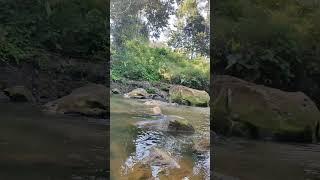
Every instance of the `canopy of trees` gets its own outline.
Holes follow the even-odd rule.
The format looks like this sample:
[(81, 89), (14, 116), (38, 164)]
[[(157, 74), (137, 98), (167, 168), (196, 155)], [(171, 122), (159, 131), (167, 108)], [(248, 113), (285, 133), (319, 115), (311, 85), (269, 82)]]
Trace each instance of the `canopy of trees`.
[(319, 1), (264, 0), (225, 0), (215, 2), (214, 11), (214, 28), (213, 53), (215, 66), (213, 71), (216, 73), (222, 73), (234, 75), (251, 81), (290, 91), (303, 91), (320, 103), (320, 46), (319, 42), (320, 34), (320, 5)]
[[(208, 8), (208, 2), (203, 0), (198, 1), (194, 0), (153, 0), (149, 1), (131, 0), (120, 0), (122, 1), (111, 0), (111, 45), (112, 61), (111, 74), (112, 80), (128, 79), (152, 81), (163, 81), (177, 84), (181, 84), (199, 89), (208, 89), (209, 81), (209, 61), (206, 60), (209, 54), (209, 22), (207, 17), (208, 13), (200, 13), (204, 10), (198, 5), (203, 2), (205, 6), (203, 8)], [(166, 30), (168, 42), (156, 43), (152, 43), (151, 38), (159, 39)], [(176, 17), (177, 21), (172, 23), (172, 16)], [(176, 28), (170, 28), (171, 24)]]

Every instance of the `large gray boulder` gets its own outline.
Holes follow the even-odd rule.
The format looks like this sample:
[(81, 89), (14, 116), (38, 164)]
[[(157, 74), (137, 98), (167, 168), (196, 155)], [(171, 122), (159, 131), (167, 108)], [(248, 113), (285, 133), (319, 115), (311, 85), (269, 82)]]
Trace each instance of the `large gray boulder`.
[(247, 136), (251, 137), (272, 139), (290, 141), (309, 141), (316, 140), (317, 135), (319, 132), (319, 127), (320, 113), (314, 102), (302, 92), (287, 92), (257, 84), (247, 82), (237, 78), (229, 76), (216, 76), (213, 85), (213, 105), (214, 131), (218, 133), (241, 136)]
[(209, 101), (210, 99), (209, 94), (205, 91), (198, 90), (194, 89), (179, 85), (174, 85), (176, 86), (172, 86), (169, 91), (169, 97), (171, 101), (176, 103), (181, 104), (193, 106), (207, 107), (209, 105)]
[(90, 116), (104, 116), (107, 114), (107, 110), (109, 102), (109, 92), (108, 88), (103, 85), (97, 84), (92, 83), (80, 88), (76, 89), (70, 94), (59, 99), (45, 104), (45, 109), (49, 112), (66, 114), (73, 113)]
[(125, 94), (124, 97), (130, 98), (141, 99), (145, 99), (149, 97), (149, 95), (147, 91), (145, 89), (141, 88), (136, 88), (138, 89), (135, 89), (130, 92)]

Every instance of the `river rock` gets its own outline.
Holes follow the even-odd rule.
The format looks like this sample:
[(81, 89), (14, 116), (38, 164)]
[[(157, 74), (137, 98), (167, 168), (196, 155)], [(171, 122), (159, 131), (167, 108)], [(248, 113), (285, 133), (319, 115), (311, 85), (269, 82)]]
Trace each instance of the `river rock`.
[(213, 101), (214, 107), (214, 131), (221, 134), (231, 134), (242, 135), (251, 137), (291, 141), (307, 141), (309, 142), (316, 139), (318, 131), (320, 113), (315, 104), (308, 96), (301, 92), (288, 92), (252, 83), (230, 76), (216, 76), (213, 85), (213, 91), (214, 97)]
[[(159, 175), (163, 174), (167, 170), (180, 168), (180, 166), (175, 159), (171, 157), (171, 155), (167, 152), (161, 149), (154, 147), (153, 147), (149, 150), (149, 154), (136, 164), (133, 167), (128, 176), (128, 179), (133, 179), (131, 180), (138, 179), (157, 179), (154, 177), (159, 177)], [(156, 174), (152, 174), (152, 167), (157, 167), (157, 172), (154, 173)]]
[(80, 88), (76, 89), (70, 94), (59, 99), (45, 104), (46, 111), (50, 112), (66, 114), (73, 113), (90, 116), (99, 116), (99, 117), (107, 115), (107, 109), (109, 98), (109, 90), (104, 85), (96, 84), (92, 83)]
[(210, 139), (208, 138), (205, 138), (201, 139), (199, 141), (199, 139), (195, 141), (193, 145), (193, 149), (197, 152), (205, 152), (210, 151)]
[(168, 127), (168, 131), (176, 133), (194, 133), (195, 131), (193, 127), (188, 121), (184, 119), (180, 119), (176, 118), (177, 119), (170, 119), (169, 122)]
[(156, 106), (152, 108), (152, 112), (154, 116), (155, 114), (157, 116), (162, 115), (162, 112), (159, 106)]
[(158, 106), (152, 106), (154, 107), (149, 107), (141, 109), (141, 111), (138, 110), (134, 112), (138, 112), (144, 115), (149, 116), (161, 116), (162, 114), (161, 108)]
[(130, 92), (125, 94), (124, 97), (130, 98), (141, 99), (145, 99), (149, 97), (149, 95), (145, 89), (141, 88), (136, 88), (138, 89), (135, 89)]
[(150, 167), (146, 165), (138, 163), (138, 164), (135, 165), (132, 169), (132, 170), (128, 176), (128, 180), (145, 179), (147, 180), (152, 179), (152, 171)]
[(149, 100), (143, 103), (144, 105), (153, 106), (176, 106), (179, 104), (175, 103), (170, 103), (158, 100)]
[(14, 87), (7, 88), (3, 90), (6, 96), (7, 95), (9, 97), (11, 101), (20, 102), (34, 102), (35, 100), (30, 90), (28, 89), (24, 86), (12, 86)]
[(170, 100), (173, 102), (175, 102), (181, 104), (194, 106), (207, 107), (209, 103), (210, 98), (208, 93), (206, 91), (202, 91), (194, 89), (179, 85), (174, 85), (176, 86), (172, 86), (169, 91)]
[(115, 94), (121, 94), (121, 92), (118, 88), (114, 88), (113, 90), (112, 88), (112, 93)]
[(141, 129), (148, 129), (157, 130), (161, 131), (159, 130), (166, 131), (167, 129), (167, 124), (164, 119), (160, 119), (156, 120), (146, 120), (135, 122), (134, 125), (135, 126)]
[(158, 166), (161, 168), (171, 169), (176, 168), (180, 168), (180, 166), (174, 158), (172, 158), (170, 154), (165, 151), (155, 147), (151, 147), (149, 155), (142, 160), (143, 164), (147, 164), (151, 166)]

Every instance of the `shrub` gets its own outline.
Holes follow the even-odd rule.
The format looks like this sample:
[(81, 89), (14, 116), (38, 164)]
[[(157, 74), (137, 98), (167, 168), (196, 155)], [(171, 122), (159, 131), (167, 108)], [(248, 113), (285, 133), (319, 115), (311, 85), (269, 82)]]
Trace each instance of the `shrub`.
[(120, 51), (113, 51), (112, 59), (111, 78), (114, 80), (118, 80), (124, 78), (135, 80), (144, 80), (152, 82), (161, 81), (169, 83), (180, 84), (199, 89), (207, 89), (209, 82), (209, 62), (202, 57), (198, 57), (195, 59), (190, 60), (187, 55), (181, 52), (176, 52), (170, 49), (162, 47), (151, 47), (148, 42), (141, 40), (132, 40), (127, 42), (124, 50)]

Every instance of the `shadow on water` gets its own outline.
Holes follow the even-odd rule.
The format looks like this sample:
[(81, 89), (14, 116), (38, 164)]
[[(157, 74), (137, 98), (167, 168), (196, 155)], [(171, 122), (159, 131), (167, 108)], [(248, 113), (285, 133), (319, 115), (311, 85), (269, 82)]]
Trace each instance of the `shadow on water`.
[(76, 117), (61, 115), (49, 115), (42, 113), (39, 107), (28, 104), (20, 103), (4, 103), (0, 105), (0, 117), (1, 121), (0, 132), (0, 179), (48, 179), (52, 180), (59, 179), (106, 179), (108, 170), (108, 160), (107, 158), (108, 148), (106, 147), (108, 138), (106, 129), (107, 125), (107, 120), (92, 119), (84, 117)]
[[(204, 108), (180, 107), (176, 107), (160, 106), (164, 115), (173, 115), (185, 118), (191, 121), (197, 132), (192, 135), (176, 135), (166, 132), (163, 128), (153, 129), (137, 128), (134, 124), (142, 121), (146, 122), (151, 121), (165, 121), (166, 116), (143, 116), (143, 111), (149, 107), (137, 100), (125, 99), (118, 97), (112, 97), (111, 100), (111, 162), (111, 179), (135, 179), (143, 178), (147, 179), (151, 177), (153, 179), (183, 179), (209, 179), (210, 159), (209, 152), (199, 153), (195, 153), (192, 149), (192, 144), (195, 139), (203, 137), (205, 132), (209, 133), (209, 116), (208, 118), (209, 109)], [(173, 163), (169, 165), (162, 163), (147, 162), (155, 148), (159, 149), (170, 155), (170, 158), (174, 159)]]
[(217, 172), (239, 178), (241, 180), (286, 180), (290, 179), (291, 180), (320, 180), (320, 144), (291, 144), (272, 142), (256, 141), (233, 138), (228, 138), (230, 139), (217, 140), (213, 148), (216, 155), (214, 158), (215, 170)]

